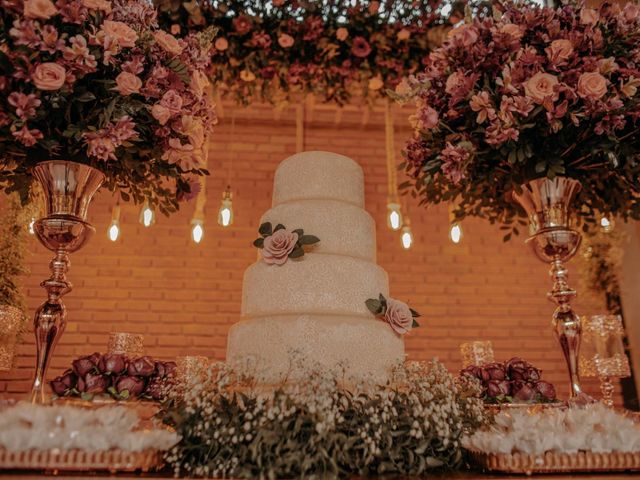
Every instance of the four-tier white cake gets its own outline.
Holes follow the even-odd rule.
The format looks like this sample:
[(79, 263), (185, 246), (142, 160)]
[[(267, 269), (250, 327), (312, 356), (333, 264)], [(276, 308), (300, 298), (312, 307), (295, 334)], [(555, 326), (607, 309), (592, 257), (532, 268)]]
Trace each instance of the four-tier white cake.
[(302, 374), (296, 367), (295, 358), (303, 358), (307, 364), (317, 364), (326, 369), (343, 369), (348, 379), (371, 379), (378, 382), (386, 381), (393, 366), (404, 360), (404, 342), (386, 323), (375, 318), (365, 306), (366, 299), (388, 294), (388, 275), (376, 262), (375, 224), (372, 218), (364, 209), (364, 182), (362, 169), (351, 158), (328, 152), (306, 152), (292, 156), (281, 163), (275, 174), (272, 208), (263, 215), (261, 223), (283, 224), (290, 230), (301, 228), (321, 239), (302, 258), (288, 261), (282, 265), (270, 265), (260, 259), (246, 270), (243, 283), (242, 320), (231, 328), (228, 339), (227, 362), (240, 368), (252, 365), (263, 382), (277, 382), (285, 378), (294, 380)]

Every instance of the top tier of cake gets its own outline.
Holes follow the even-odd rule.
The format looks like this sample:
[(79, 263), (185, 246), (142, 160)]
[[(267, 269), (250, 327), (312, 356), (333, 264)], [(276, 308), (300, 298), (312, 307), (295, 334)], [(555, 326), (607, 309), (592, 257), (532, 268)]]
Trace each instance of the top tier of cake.
[(311, 151), (295, 155), (281, 163), (275, 174), (273, 197), (273, 206), (297, 200), (334, 200), (343, 201), (364, 208), (364, 181), (363, 172), (360, 166), (349, 158), (335, 153), (316, 151)]

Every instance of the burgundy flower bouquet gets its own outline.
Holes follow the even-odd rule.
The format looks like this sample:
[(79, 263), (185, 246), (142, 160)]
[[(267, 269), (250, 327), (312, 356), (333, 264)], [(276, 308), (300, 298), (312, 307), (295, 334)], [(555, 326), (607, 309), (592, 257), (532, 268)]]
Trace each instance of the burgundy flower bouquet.
[(0, 5), (0, 185), (3, 190), (20, 192), (25, 200), (32, 180), (31, 167), (45, 160), (65, 160), (90, 165), (106, 175), (106, 186), (113, 190), (118, 189), (126, 202), (131, 198), (138, 203), (147, 200), (165, 214), (177, 211), (180, 201), (193, 194), (197, 176), (206, 173), (201, 160), (206, 134), (216, 119), (213, 106), (206, 94), (207, 79), (204, 72), (210, 60), (213, 32), (209, 30), (179, 39), (158, 28), (155, 11), (151, 3), (143, 0), (2, 0)]
[(117, 400), (142, 399), (160, 401), (164, 400), (167, 391), (172, 385), (176, 367), (175, 362), (154, 361), (151, 357), (147, 356), (128, 358), (122, 354), (105, 354), (95, 353), (91, 355), (80, 357), (72, 362), (72, 368), (50, 382), (51, 389), (57, 397), (80, 397), (85, 400), (91, 400), (100, 396)]
[(505, 403), (549, 403), (557, 401), (555, 389), (552, 384), (541, 379), (541, 371), (521, 358), (515, 357), (504, 363), (494, 363), (482, 366), (469, 366), (461, 371), (461, 375), (470, 376), (479, 380), (483, 388), (484, 403), (496, 404)]
[(452, 202), (457, 205), (455, 217), (478, 216), (503, 223), (516, 234), (515, 217), (523, 213), (511, 199), (512, 191), (520, 192), (520, 185), (537, 178), (562, 176), (578, 180), (582, 187), (575, 200), (585, 229), (603, 214), (640, 219), (640, 94), (640, 7), (633, 3), (623, 6), (605, 3), (597, 10), (574, 4), (566, 4), (556, 9), (523, 4), (492, 2), (493, 16), (475, 18), (452, 30), (445, 45), (429, 54), (424, 73), (408, 81), (402, 99), (415, 101), (418, 109), (412, 119), (416, 135), (407, 143), (405, 170), (411, 179), (402, 186), (408, 188), (426, 204)]

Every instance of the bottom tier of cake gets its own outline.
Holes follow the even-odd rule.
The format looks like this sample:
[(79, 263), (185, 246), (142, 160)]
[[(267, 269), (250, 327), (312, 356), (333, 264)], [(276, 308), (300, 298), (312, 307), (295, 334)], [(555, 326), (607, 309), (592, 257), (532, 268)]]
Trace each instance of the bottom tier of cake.
[(368, 318), (313, 315), (283, 315), (244, 320), (234, 325), (229, 332), (227, 350), (227, 362), (242, 372), (254, 376), (260, 381), (267, 383), (276, 383), (287, 380), (295, 381), (303, 378), (314, 370), (332, 372), (350, 382), (368, 381), (383, 384), (388, 381), (393, 368), (404, 361), (404, 342), (385, 322)]

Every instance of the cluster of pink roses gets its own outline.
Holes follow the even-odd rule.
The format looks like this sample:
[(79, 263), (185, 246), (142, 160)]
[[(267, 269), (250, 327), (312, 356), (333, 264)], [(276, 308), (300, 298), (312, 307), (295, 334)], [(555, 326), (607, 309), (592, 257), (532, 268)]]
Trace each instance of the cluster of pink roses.
[[(113, 174), (126, 189), (127, 177), (142, 173), (130, 171), (132, 158), (143, 164), (150, 177), (172, 176), (179, 182), (188, 175), (201, 173), (205, 135), (215, 121), (215, 112), (205, 92), (209, 83), (204, 71), (208, 65), (211, 49), (202, 40), (208, 33), (179, 39), (157, 28), (156, 13), (151, 3), (143, 0), (29, 0), (2, 0), (0, 19), (7, 28), (0, 41), (0, 91), (7, 100), (0, 100), (0, 151), (12, 159), (24, 157), (30, 162), (60, 158), (88, 163), (100, 169), (102, 162), (110, 162), (104, 170)], [(16, 167), (19, 174), (24, 164)]]
[[(625, 149), (624, 142), (636, 143), (640, 109), (637, 95), (640, 84), (640, 7), (633, 3), (624, 6), (605, 4), (598, 10), (568, 4), (557, 9), (507, 3), (495, 6), (492, 18), (477, 18), (450, 31), (444, 46), (430, 54), (423, 73), (402, 83), (397, 90), (401, 97), (414, 99), (419, 107), (412, 119), (416, 134), (406, 147), (407, 169), (417, 189), (431, 201), (437, 202), (452, 195), (462, 195), (464, 214), (477, 214), (488, 209), (495, 219), (506, 205), (475, 204), (471, 192), (488, 191), (487, 181), (498, 185), (489, 195), (504, 197), (505, 189), (536, 176), (568, 175), (582, 180), (604, 165), (607, 177), (629, 179), (635, 170), (634, 152)], [(425, 184), (436, 186), (422, 191)]]
[(376, 0), (355, 3), (337, 2), (330, 8), (324, 8), (320, 2), (272, 2), (263, 5), (247, 0), (230, 5), (207, 2), (173, 11), (170, 3), (164, 4), (167, 24), (179, 31), (182, 27), (175, 23), (176, 13), (185, 15), (181, 25), (212, 25), (219, 28), (212, 64), (212, 78), (245, 104), (256, 95), (273, 102), (284, 101), (291, 92), (310, 92), (342, 103), (355, 91), (362, 92), (365, 96), (378, 97), (384, 94), (384, 87), (394, 87), (404, 75), (417, 71), (433, 43), (428, 41), (426, 33), (429, 28), (446, 22), (436, 11), (440, 2), (424, 2), (407, 10), (405, 1), (395, 0), (385, 2), (384, 7)]

